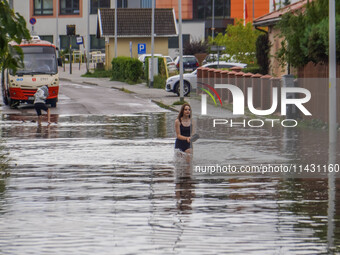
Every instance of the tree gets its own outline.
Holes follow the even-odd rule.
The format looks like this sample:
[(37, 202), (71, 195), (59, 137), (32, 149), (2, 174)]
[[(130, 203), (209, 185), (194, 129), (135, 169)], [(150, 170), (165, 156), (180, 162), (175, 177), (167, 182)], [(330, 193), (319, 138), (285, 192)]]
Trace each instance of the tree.
[(256, 53), (257, 63), (260, 68), (259, 73), (263, 74), (267, 74), (269, 69), (269, 56), (270, 44), (267, 33), (265, 33), (258, 36), (256, 43)]
[[(316, 0), (308, 3), (304, 12), (296, 13), (288, 13), (282, 16), (282, 18), (277, 26), (280, 31), (280, 35), (283, 39), (281, 47), (276, 56), (280, 61), (283, 66), (286, 62), (295, 67), (302, 67), (311, 61), (315, 63), (324, 62), (328, 62), (328, 0)], [(336, 34), (340, 35), (340, 1), (336, 1)], [(336, 41), (337, 61), (340, 61), (340, 39), (337, 35)]]
[(30, 33), (26, 27), (26, 23), (23, 17), (19, 13), (15, 13), (10, 7), (6, 0), (1, 0), (0, 3), (0, 69), (2, 70), (8, 68), (16, 72), (17, 68), (22, 64), (23, 58), (23, 54), (21, 48), (17, 46), (13, 46), (8, 43), (13, 41), (20, 45), (22, 39), (30, 39)]
[(183, 48), (183, 54), (186, 55), (194, 55), (200, 53), (207, 53), (208, 49), (208, 45), (206, 41), (194, 40), (193, 41), (186, 43)]
[(219, 33), (212, 42), (210, 38), (210, 43), (212, 43), (221, 46), (225, 46), (226, 50), (223, 53), (230, 55), (224, 60), (231, 60), (249, 64), (252, 63), (256, 63), (256, 42), (257, 38), (260, 34), (260, 31), (254, 30), (251, 23), (247, 23), (246, 26), (243, 25), (242, 20), (237, 20), (235, 25), (230, 25), (228, 26), (224, 35)]

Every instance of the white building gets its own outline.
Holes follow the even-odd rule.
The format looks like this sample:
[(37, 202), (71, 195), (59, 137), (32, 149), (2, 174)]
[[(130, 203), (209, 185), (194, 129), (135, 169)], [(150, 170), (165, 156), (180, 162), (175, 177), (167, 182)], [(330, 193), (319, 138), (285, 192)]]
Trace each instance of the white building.
[[(90, 35), (90, 50), (100, 50), (104, 51), (105, 47), (105, 40), (96, 38), (97, 24), (97, 12), (98, 8), (115, 8), (115, 0), (24, 0), (9, 0), (10, 5), (15, 11), (20, 13), (25, 19), (27, 23), (27, 28), (31, 31), (33, 35), (38, 35), (43, 39), (54, 43), (61, 49), (69, 48), (70, 43), (66, 28), (67, 25), (76, 25), (76, 36), (83, 36), (84, 40), (84, 46), (88, 47), (87, 36), (88, 30)], [(185, 22), (184, 20), (182, 29), (183, 33), (184, 41), (200, 40), (204, 39), (204, 22), (200, 21), (195, 22), (191, 21)], [(118, 8), (151, 8), (152, 0), (117, 0)], [(169, 39), (169, 54), (173, 56), (177, 55), (178, 47), (178, 37)], [(71, 37), (72, 48), (77, 49), (84, 50), (84, 47), (76, 44), (76, 37)], [(33, 25), (29, 22), (35, 20), (37, 22)]]

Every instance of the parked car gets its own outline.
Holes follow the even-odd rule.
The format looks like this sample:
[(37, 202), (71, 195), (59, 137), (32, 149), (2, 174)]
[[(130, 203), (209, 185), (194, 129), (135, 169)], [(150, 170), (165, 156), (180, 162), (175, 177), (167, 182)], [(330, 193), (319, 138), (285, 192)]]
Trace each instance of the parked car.
[[(147, 57), (151, 57), (151, 54), (143, 54), (139, 56), (138, 59), (140, 61), (144, 64), (146, 56)], [(163, 55), (161, 54), (154, 54), (154, 57), (163, 57)]]
[[(182, 55), (183, 64), (183, 68), (184, 72), (188, 72), (196, 70), (199, 66), (199, 63), (197, 59), (194, 55), (184, 55), (183, 57)], [(179, 57), (180, 56), (176, 57), (174, 61), (178, 70), (179, 70)]]
[[(202, 63), (203, 64), (211, 63), (212, 62), (216, 62), (218, 59), (218, 54), (210, 54), (206, 56)], [(219, 59), (221, 61), (225, 61), (226, 59), (230, 59), (227, 61), (236, 62), (234, 58), (232, 56), (231, 59), (229, 54), (220, 54)]]
[[(183, 74), (184, 97), (188, 95), (192, 89), (196, 89), (197, 87), (197, 70), (194, 71), (190, 73), (187, 73)], [(171, 92), (176, 93), (179, 97), (180, 93), (179, 87), (180, 83), (180, 77), (179, 75), (175, 75), (168, 78), (166, 82), (166, 86), (165, 89), (167, 92)], [(201, 67), (218, 68), (231, 68), (236, 66), (244, 68), (248, 65), (247, 64), (239, 63), (234, 63), (222, 61), (217, 62), (207, 63)]]

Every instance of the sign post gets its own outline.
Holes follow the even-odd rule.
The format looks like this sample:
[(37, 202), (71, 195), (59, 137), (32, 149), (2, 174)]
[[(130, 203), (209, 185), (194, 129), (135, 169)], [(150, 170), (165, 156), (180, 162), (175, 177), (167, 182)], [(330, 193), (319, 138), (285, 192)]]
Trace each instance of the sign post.
[(70, 66), (70, 74), (72, 74), (72, 47), (71, 40), (72, 36), (75, 36), (76, 32), (76, 26), (74, 25), (66, 25), (67, 36), (69, 36), (69, 50), (70, 50), (69, 54), (70, 58), (69, 56)]
[(138, 54), (146, 54), (146, 44), (144, 43), (139, 43), (138, 46)]
[(32, 35), (34, 35), (34, 26), (36, 23), (36, 18), (32, 17), (32, 19), (31, 17), (29, 21), (32, 26)]

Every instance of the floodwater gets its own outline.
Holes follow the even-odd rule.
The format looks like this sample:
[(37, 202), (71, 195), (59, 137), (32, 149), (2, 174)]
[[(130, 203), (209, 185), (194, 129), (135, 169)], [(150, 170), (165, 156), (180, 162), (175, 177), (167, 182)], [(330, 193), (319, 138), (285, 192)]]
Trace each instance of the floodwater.
[(219, 127), (217, 131), (206, 128), (204, 120), (198, 120), (198, 127), (201, 137), (194, 145), (194, 158), (191, 166), (182, 158), (176, 158), (174, 152), (174, 127), (175, 113), (167, 113), (105, 116), (88, 115), (70, 116), (52, 116), (56, 123), (47, 128), (45, 123), (41, 127), (20, 115), (1, 115), (1, 136), (11, 159), (9, 167), (0, 173), (0, 254), (186, 254), (337, 254), (340, 250), (340, 230), (339, 225), (340, 211), (337, 178), (289, 178), (283, 175), (275, 176), (247, 174), (212, 174), (194, 172), (195, 164), (216, 162), (216, 154), (221, 156), (218, 162), (238, 165), (266, 163), (291, 163), (328, 162), (328, 133), (324, 130), (272, 128), (251, 129)]

